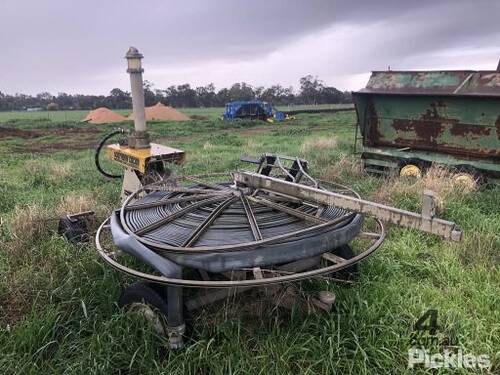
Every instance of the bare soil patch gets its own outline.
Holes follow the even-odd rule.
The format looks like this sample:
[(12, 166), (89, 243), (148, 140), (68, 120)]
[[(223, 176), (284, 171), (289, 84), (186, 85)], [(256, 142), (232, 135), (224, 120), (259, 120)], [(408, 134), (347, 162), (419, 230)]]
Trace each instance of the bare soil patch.
[(78, 142), (56, 142), (40, 144), (39, 142), (27, 143), (22, 146), (16, 146), (12, 147), (13, 151), (20, 153), (27, 153), (50, 154), (58, 151), (69, 150), (73, 150), (77, 151), (84, 150), (93, 149), (96, 147), (97, 141), (96, 140), (92, 141)]
[(37, 129), (22, 129), (10, 127), (0, 127), (0, 139), (9, 137), (30, 138), (36, 138), (51, 135), (60, 135), (83, 134), (96, 134), (101, 132), (101, 130), (97, 128), (90, 127), (86, 128), (76, 127), (63, 127), (59, 128)]

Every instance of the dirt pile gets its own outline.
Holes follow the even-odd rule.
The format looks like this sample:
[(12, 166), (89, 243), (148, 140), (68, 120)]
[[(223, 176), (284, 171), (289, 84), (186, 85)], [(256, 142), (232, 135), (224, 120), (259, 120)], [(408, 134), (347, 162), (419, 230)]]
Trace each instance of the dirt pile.
[(82, 121), (94, 124), (99, 124), (112, 123), (126, 121), (127, 119), (123, 116), (108, 109), (109, 108), (101, 107), (94, 110), (90, 111), (87, 115)]
[[(146, 116), (146, 120), (151, 121), (151, 120), (178, 121), (186, 121), (191, 119), (184, 114), (171, 107), (166, 106), (159, 102), (155, 105), (150, 107), (146, 107), (145, 110)], [(134, 115), (133, 113), (127, 118), (133, 119)]]

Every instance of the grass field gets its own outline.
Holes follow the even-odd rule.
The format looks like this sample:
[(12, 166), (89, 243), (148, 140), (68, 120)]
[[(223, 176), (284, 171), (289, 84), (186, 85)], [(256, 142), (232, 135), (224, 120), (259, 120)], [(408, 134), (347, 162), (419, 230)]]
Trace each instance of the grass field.
[[(25, 120), (49, 120), (53, 122), (79, 121), (85, 118), (89, 111), (87, 110), (64, 110), (62, 111), (46, 111), (32, 112), (22, 111), (0, 112), (0, 121)], [(181, 110), (182, 111), (189, 115), (195, 115), (212, 117), (216, 117), (221, 115), (223, 111), (223, 108), (189, 108)], [(119, 109), (114, 111), (123, 115), (128, 116), (132, 111), (128, 109)]]
[[(259, 122), (226, 123), (215, 119), (220, 112), (210, 108), (208, 119), (179, 123), (151, 123), (154, 140), (187, 151), (188, 161), (182, 172), (190, 174), (227, 171), (236, 168), (240, 154), (255, 155), (265, 152), (302, 156), (309, 160), (314, 176), (352, 186), (364, 197), (392, 204), (405, 209), (421, 210), (421, 191), (428, 186), (437, 192), (441, 201), (440, 216), (458, 223), (466, 235), (462, 243), (450, 243), (416, 231), (391, 228), (387, 240), (375, 255), (362, 263), (358, 281), (350, 287), (313, 280), (313, 287), (332, 290), (338, 298), (330, 314), (308, 315), (297, 310), (291, 313), (273, 312), (258, 317), (246, 308), (244, 299), (206, 309), (195, 319), (195, 335), (192, 344), (180, 352), (167, 351), (165, 338), (159, 337), (142, 319), (122, 313), (115, 304), (121, 289), (134, 281), (102, 264), (92, 245), (71, 246), (55, 233), (58, 214), (93, 208), (101, 219), (119, 204), (120, 182), (106, 179), (97, 172), (93, 163), (93, 148), (100, 137), (114, 127), (82, 124), (74, 111), (66, 119), (29, 119), (0, 116), (0, 374), (37, 374), (41, 373), (220, 374), (378, 374), (471, 373), (467, 369), (441, 370), (407, 369), (408, 355), (415, 323), (428, 309), (436, 309), (438, 313), (437, 337), (441, 343), (452, 343), (466, 353), (488, 355), (493, 363), (489, 373), (500, 373), (500, 209), (500, 186), (468, 192), (449, 182), (445, 172), (434, 172), (419, 181), (372, 177), (363, 173), (357, 156), (353, 154), (354, 112), (299, 115), (293, 121), (271, 125)], [(428, 345), (430, 352), (443, 352), (441, 344)]]
[[(15, 120), (39, 120), (37, 119), (49, 120), (53, 122), (76, 121), (82, 120), (87, 115), (88, 111), (86, 110), (65, 110), (61, 111), (48, 111), (32, 112), (22, 111), (0, 112), (0, 122)], [(224, 110), (224, 107), (216, 107), (212, 108), (183, 108), (179, 110), (189, 116), (193, 115), (206, 117), (214, 119), (221, 116)], [(279, 110), (287, 111), (305, 109), (332, 109), (352, 107), (352, 104), (326, 104), (317, 106), (306, 105), (286, 106), (278, 107)], [(132, 111), (128, 109), (113, 110), (123, 115), (128, 116)]]

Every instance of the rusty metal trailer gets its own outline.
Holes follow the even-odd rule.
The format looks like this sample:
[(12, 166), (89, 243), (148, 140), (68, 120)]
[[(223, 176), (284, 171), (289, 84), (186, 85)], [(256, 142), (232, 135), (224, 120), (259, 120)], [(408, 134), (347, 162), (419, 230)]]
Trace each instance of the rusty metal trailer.
[(373, 71), (366, 88), (353, 93), (358, 120), (358, 126), (356, 130), (356, 143), (362, 138), (362, 151), (361, 155), (366, 170), (378, 173), (385, 173), (390, 170), (399, 170), (407, 164), (412, 164), (424, 169), (433, 163), (437, 163), (491, 176), (496, 178), (500, 177), (500, 63), (499, 68), (495, 71)]

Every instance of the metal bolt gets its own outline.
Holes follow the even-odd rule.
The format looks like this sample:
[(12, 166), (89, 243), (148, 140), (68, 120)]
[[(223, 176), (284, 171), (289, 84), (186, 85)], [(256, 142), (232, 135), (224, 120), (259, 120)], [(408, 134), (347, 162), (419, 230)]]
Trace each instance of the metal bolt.
[(321, 302), (330, 306), (332, 306), (335, 301), (335, 297), (336, 298), (334, 293), (327, 291), (320, 291), (318, 295), (318, 297)]

